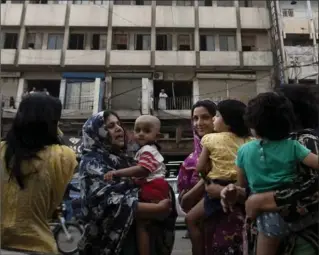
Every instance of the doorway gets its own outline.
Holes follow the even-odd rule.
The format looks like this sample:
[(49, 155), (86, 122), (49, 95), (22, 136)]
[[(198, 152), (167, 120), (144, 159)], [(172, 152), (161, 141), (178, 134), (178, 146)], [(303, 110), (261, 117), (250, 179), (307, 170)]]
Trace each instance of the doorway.
[(27, 87), (28, 91), (32, 91), (33, 88), (40, 92), (44, 91), (44, 89), (48, 89), (47, 90), (51, 96), (58, 97), (59, 97), (60, 89), (60, 80), (28, 80), (27, 82), (28, 86)]

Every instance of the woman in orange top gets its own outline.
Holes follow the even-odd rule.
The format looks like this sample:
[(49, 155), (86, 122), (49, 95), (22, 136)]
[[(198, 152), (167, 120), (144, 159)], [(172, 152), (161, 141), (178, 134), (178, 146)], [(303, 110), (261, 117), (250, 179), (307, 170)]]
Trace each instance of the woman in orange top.
[(48, 222), (57, 207), (61, 202), (67, 185), (71, 179), (77, 163), (75, 153), (69, 148), (60, 144), (60, 140), (58, 136), (58, 121), (60, 120), (62, 108), (61, 103), (58, 99), (38, 93), (27, 96), (20, 104), (16, 116), (4, 142), (0, 144), (1, 195), (1, 248), (10, 250), (39, 252), (40, 253), (58, 253), (53, 235), (49, 227)]

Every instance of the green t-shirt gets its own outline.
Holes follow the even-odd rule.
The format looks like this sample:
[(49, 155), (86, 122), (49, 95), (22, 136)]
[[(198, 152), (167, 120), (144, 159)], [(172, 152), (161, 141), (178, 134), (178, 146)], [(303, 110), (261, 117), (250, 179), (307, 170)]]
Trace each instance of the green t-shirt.
[(243, 145), (238, 151), (236, 162), (236, 165), (244, 172), (250, 188), (253, 193), (260, 193), (276, 189), (284, 184), (291, 183), (297, 175), (296, 169), (298, 163), (302, 161), (309, 155), (311, 151), (295, 140), (285, 139), (278, 141), (268, 141), (254, 140)]

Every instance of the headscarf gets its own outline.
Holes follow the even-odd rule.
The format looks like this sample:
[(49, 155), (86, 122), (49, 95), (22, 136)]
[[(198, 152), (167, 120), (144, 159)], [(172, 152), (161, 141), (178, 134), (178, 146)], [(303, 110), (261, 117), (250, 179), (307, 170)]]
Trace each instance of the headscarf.
[(132, 166), (135, 162), (122, 151), (113, 151), (108, 134), (104, 127), (104, 122), (103, 111), (94, 115), (86, 121), (83, 127), (83, 153), (79, 168), (81, 189), (82, 211), (86, 223), (85, 231), (82, 238), (79, 243), (79, 254), (104, 255), (116, 255), (120, 253), (125, 239), (129, 230), (133, 223), (136, 207), (138, 200), (138, 188), (128, 180), (117, 182), (112, 181), (108, 182), (104, 181), (104, 174), (111, 170), (116, 170)]
[(197, 161), (199, 157), (202, 150), (201, 141), (200, 137), (198, 136), (193, 127), (193, 146), (194, 150), (184, 161), (181, 166), (179, 170), (178, 179), (178, 188), (179, 192), (185, 191), (189, 190), (196, 185), (199, 180), (199, 176), (196, 170)]

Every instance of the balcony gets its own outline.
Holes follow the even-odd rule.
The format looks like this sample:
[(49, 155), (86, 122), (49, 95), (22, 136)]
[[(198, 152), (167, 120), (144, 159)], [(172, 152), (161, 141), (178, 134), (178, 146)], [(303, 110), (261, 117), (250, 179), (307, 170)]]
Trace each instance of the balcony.
[[(166, 109), (161, 109), (164, 110), (190, 110), (193, 104), (193, 102), (192, 97), (186, 96), (181, 96), (179, 97), (168, 97), (166, 100)], [(159, 98), (157, 97), (155, 98), (154, 99), (153, 106), (155, 110), (158, 110), (160, 108), (159, 103)]]
[(174, 6), (156, 6), (156, 27), (167, 28), (173, 27), (174, 28), (194, 28), (195, 24), (194, 9), (194, 7), (179, 6), (178, 7)]
[(70, 66), (70, 65), (77, 66), (104, 66), (105, 64), (105, 50), (67, 50), (66, 53), (65, 61), (65, 65)]
[(151, 64), (151, 55), (150, 51), (145, 51), (125, 50), (112, 50), (110, 54), (110, 65), (113, 66), (150, 66)]
[(1, 4), (1, 26), (20, 26), (22, 14), (23, 4)]
[(128, 5), (130, 6), (122, 5), (114, 5), (112, 15), (113, 15), (112, 20), (112, 26), (115, 27), (151, 27), (151, 14), (152, 16), (151, 6), (134, 6)]
[(191, 114), (191, 109), (193, 102), (193, 101), (192, 97), (186, 96), (183, 96), (179, 97), (170, 97), (166, 99), (166, 107), (160, 106), (159, 103), (159, 98), (154, 98), (153, 105), (153, 106), (155, 110), (155, 115), (163, 119), (167, 118), (168, 119), (189, 118)]
[(273, 56), (271, 51), (253, 51), (251, 52), (243, 52), (243, 58), (244, 66), (254, 67), (258, 67), (269, 66), (267, 67), (273, 66)]
[(306, 64), (313, 62), (314, 50), (314, 48), (310, 46), (286, 46), (284, 47), (285, 49), (286, 57), (288, 61), (288, 65), (290, 58), (292, 61), (295, 57), (299, 59), (297, 60), (302, 63), (308, 63)]
[[(71, 5), (70, 16), (70, 26), (75, 27), (107, 27), (108, 23), (108, 7), (107, 5), (103, 6), (99, 5)], [(94, 18), (91, 17), (94, 16)]]
[(209, 67), (220, 66), (239, 66), (240, 64), (239, 52), (231, 51), (221, 51), (217, 52), (211, 51), (201, 51), (200, 54), (200, 65), (206, 67), (211, 66)]
[(48, 65), (52, 66), (56, 65), (60, 65), (61, 59), (61, 50), (46, 50), (26, 49), (22, 49), (19, 56), (18, 64), (21, 65)]
[(194, 51), (156, 51), (155, 54), (155, 65), (158, 66), (195, 66), (196, 64), (196, 55)]
[[(233, 29), (237, 28), (236, 9), (235, 7), (199, 7), (199, 28), (216, 28)], [(185, 18), (189, 18), (186, 15)]]
[(244, 8), (240, 8), (240, 12), (241, 26), (242, 29), (270, 29), (269, 10), (266, 8), (262, 8), (246, 7)]
[(64, 27), (65, 25), (66, 10), (67, 6), (66, 4), (28, 4), (27, 6), (25, 20), (25, 24), (26, 26), (49, 27)]
[(14, 63), (16, 51), (15, 49), (1, 49), (1, 65), (14, 65)]
[(307, 34), (311, 33), (308, 19), (305, 16), (304, 18), (300, 17), (283, 17), (283, 27), (284, 33), (289, 34)]

